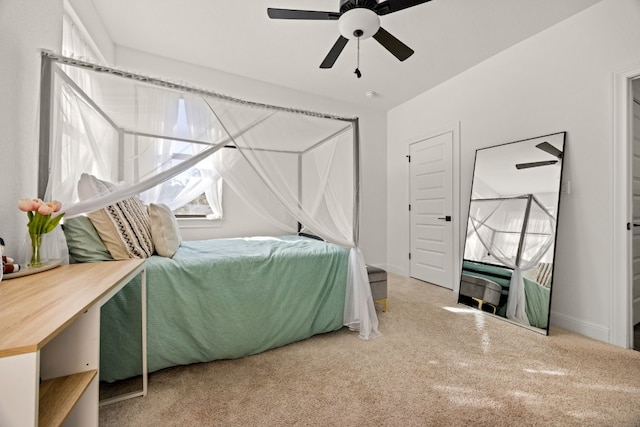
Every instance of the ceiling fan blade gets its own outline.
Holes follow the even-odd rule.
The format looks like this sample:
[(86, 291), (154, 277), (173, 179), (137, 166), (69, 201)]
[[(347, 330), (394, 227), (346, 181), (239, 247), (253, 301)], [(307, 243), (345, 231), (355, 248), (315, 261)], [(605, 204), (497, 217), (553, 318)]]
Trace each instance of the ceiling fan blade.
[(281, 9), (275, 8), (268, 8), (267, 11), (268, 16), (272, 19), (286, 19), (309, 20), (338, 20), (341, 13), (333, 12), (302, 10)]
[(348, 41), (348, 39), (340, 35), (339, 37), (323, 61), (320, 66), (320, 68), (331, 68), (346, 45)]
[(551, 160), (549, 161), (544, 161), (525, 163), (515, 164), (516, 168), (520, 170), (520, 169), (524, 169), (537, 167), (551, 165), (558, 163), (558, 161), (556, 160)]
[(558, 158), (562, 158), (563, 152), (558, 149), (554, 146), (547, 142), (543, 142), (541, 143), (536, 145), (536, 147)]
[(410, 57), (414, 52), (414, 51), (395, 37), (381, 27), (380, 27), (377, 33), (373, 35), (374, 40), (375, 39), (384, 47), (398, 59), (401, 61), (403, 61)]
[(426, 3), (432, 0), (387, 0), (379, 3), (374, 9), (376, 13), (380, 16), (395, 12), (425, 3)]

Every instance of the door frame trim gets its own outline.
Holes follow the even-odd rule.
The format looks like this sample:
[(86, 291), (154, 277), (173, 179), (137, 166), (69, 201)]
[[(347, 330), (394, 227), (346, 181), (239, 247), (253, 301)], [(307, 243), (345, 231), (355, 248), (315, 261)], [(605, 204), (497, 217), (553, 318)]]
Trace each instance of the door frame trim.
[(632, 199), (630, 182), (632, 169), (631, 143), (632, 133), (631, 123), (632, 104), (633, 100), (631, 86), (631, 81), (640, 76), (640, 62), (613, 72), (613, 156), (612, 160), (613, 182), (612, 193), (613, 197), (612, 210), (612, 256), (611, 260), (612, 272), (611, 276), (612, 290), (610, 313), (610, 320), (609, 343), (626, 348), (632, 348), (632, 304), (631, 291), (632, 267), (631, 256), (632, 234), (626, 229), (627, 223), (632, 221)]
[[(462, 218), (460, 210), (460, 177), (461, 171), (460, 164), (461, 160), (460, 149), (460, 144), (461, 122), (459, 121), (450, 125), (427, 132), (419, 136), (411, 138), (406, 142), (406, 154), (410, 155), (410, 145), (448, 133), (452, 133), (452, 196), (453, 210), (452, 215), (453, 241), (452, 249), (453, 253), (452, 290), (455, 294), (459, 292), (462, 263), (462, 259), (460, 238), (461, 234)], [(411, 180), (409, 163), (407, 161), (406, 180), (407, 186), (406, 190), (407, 198), (407, 207), (411, 196), (410, 193)], [(410, 213), (407, 209), (408, 251), (411, 251), (411, 220)], [(406, 260), (406, 272), (409, 277), (411, 270), (410, 260)]]

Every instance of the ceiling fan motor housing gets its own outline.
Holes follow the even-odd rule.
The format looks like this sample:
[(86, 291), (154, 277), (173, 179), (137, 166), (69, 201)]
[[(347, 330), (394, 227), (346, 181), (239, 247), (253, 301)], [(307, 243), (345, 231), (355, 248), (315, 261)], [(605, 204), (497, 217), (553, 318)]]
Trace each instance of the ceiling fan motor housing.
[(380, 19), (376, 13), (372, 10), (364, 7), (356, 7), (348, 10), (340, 16), (338, 24), (341, 35), (348, 39), (353, 39), (357, 38), (364, 39), (371, 37), (376, 34), (380, 27)]
[(375, 0), (340, 0), (340, 7), (339, 9), (342, 14), (349, 10), (360, 7), (361, 8), (365, 8), (373, 10), (379, 3)]

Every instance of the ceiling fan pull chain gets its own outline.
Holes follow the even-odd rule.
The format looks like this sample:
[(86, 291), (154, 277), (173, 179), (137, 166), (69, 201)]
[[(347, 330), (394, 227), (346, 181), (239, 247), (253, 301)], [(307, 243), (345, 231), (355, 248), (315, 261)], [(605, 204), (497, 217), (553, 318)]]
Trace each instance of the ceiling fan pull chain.
[(357, 78), (361, 78), (361, 73), (359, 69), (359, 63), (360, 45), (360, 37), (357, 37), (357, 59), (356, 68), (354, 72), (356, 74)]

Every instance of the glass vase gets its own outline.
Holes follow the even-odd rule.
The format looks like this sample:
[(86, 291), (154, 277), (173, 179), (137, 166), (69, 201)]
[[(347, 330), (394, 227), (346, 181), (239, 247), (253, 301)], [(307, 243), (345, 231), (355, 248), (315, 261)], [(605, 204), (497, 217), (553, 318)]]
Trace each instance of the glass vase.
[(28, 267), (32, 268), (36, 268), (42, 266), (41, 257), (42, 234), (30, 234), (31, 241), (32, 253), (30, 262), (28, 263)]

